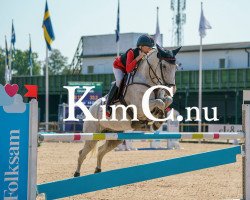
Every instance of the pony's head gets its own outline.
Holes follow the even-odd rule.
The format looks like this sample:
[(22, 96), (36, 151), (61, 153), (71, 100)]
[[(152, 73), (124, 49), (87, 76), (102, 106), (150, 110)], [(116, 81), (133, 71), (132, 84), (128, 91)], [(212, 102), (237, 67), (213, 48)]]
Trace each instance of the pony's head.
[(147, 54), (146, 60), (149, 67), (149, 76), (151, 80), (154, 84), (165, 85), (170, 87), (175, 85), (175, 74), (177, 67), (176, 63), (176, 59), (175, 57), (181, 48), (180, 46), (179, 48), (172, 50), (166, 50), (156, 44), (157, 49), (154, 49)]
[(157, 44), (156, 43), (157, 49), (158, 51), (157, 56), (160, 60), (164, 60), (168, 63), (175, 65), (176, 59), (175, 57), (179, 51), (180, 51), (181, 47), (178, 48), (173, 50), (165, 50)]

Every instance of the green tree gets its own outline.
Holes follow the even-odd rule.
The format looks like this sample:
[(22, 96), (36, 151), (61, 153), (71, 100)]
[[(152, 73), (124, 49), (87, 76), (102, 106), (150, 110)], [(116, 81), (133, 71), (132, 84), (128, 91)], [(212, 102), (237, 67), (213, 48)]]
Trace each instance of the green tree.
[[(12, 57), (13, 57), (11, 65), (13, 75), (15, 76), (24, 75), (30, 75), (29, 62), (29, 50), (23, 51), (17, 49)], [(4, 84), (5, 82), (5, 49), (1, 49), (0, 47), (0, 84)], [(38, 61), (38, 54), (34, 52), (35, 53), (32, 53), (33, 73), (33, 75), (40, 75), (41, 73), (41, 63), (42, 62)]]
[(59, 50), (57, 49), (53, 49), (49, 57), (49, 74), (51, 75), (55, 75), (68, 73), (69, 67), (68, 62), (68, 58), (63, 56)]
[(64, 69), (62, 72), (63, 76), (64, 75), (72, 74), (73, 72), (71, 68), (70, 69), (70, 65), (69, 65), (65, 68)]
[[(27, 49), (26, 51), (16, 50), (15, 53), (12, 63), (13, 76), (14, 75), (30, 75), (29, 60), (29, 52)], [(32, 54), (32, 59), (33, 67), (32, 69), (33, 75), (40, 75), (41, 73), (41, 63), (42, 62), (38, 61), (38, 54), (34, 52)]]

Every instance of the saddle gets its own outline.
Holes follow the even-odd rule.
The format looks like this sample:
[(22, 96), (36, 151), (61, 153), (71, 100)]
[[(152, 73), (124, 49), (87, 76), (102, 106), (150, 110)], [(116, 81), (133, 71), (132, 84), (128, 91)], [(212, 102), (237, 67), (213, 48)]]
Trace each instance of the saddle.
[[(128, 79), (129, 79), (131, 75), (129, 74), (125, 74), (125, 75), (122, 80), (121, 83), (121, 84), (118, 91), (115, 96), (114, 101), (113, 99), (113, 103), (115, 103), (120, 100), (121, 96), (124, 97), (127, 89), (127, 85), (129, 81)], [(115, 82), (111, 83), (114, 84), (115, 84)]]
[[(119, 102), (126, 107), (128, 106), (128, 105), (125, 100), (125, 98), (124, 100), (127, 90), (127, 86), (129, 85), (130, 81), (131, 77), (132, 79), (132, 75), (130, 72), (129, 74), (125, 74), (122, 81), (118, 91), (114, 97), (112, 103), (111, 101), (111, 105), (115, 104), (115, 103)], [(131, 119), (133, 118), (133, 111), (129, 108), (128, 107), (127, 112)], [(115, 82), (114, 82), (111, 84), (115, 84)]]
[[(115, 95), (110, 105), (112, 105), (119, 102), (120, 103), (126, 107), (129, 105), (126, 103), (125, 98), (128, 86), (131, 84), (138, 84), (143, 85), (147, 87), (151, 87), (149, 85), (141, 83), (134, 82), (133, 79), (134, 75), (136, 72), (136, 70), (134, 70), (134, 71), (130, 73), (125, 75), (121, 83), (120, 87), (118, 91)], [(149, 131), (152, 124), (153, 123), (147, 120), (141, 120), (139, 121), (132, 121), (131, 127), (132, 126), (135, 130), (135, 128), (139, 128), (143, 131)], [(133, 119), (134, 114), (132, 109), (131, 108), (127, 108), (126, 111), (130, 118)], [(115, 82), (111, 83), (114, 84), (115, 84)]]

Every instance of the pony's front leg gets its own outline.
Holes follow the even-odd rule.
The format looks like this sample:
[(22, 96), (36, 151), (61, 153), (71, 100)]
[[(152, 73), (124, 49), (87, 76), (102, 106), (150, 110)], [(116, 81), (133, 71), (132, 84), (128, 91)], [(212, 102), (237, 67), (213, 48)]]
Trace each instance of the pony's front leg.
[[(164, 114), (166, 106), (164, 101), (160, 99), (156, 99), (154, 100), (150, 100), (151, 104), (150, 111), (154, 110), (154, 112), (152, 113), (156, 118), (160, 119), (164, 118), (165, 115)], [(164, 122), (158, 121), (154, 121), (152, 125), (153, 130), (158, 130), (162, 124)], [(149, 105), (150, 107), (150, 104)]]
[(149, 100), (149, 107), (150, 111), (152, 111), (157, 108), (162, 111), (164, 112), (165, 108), (165, 104), (162, 99), (151, 99), (153, 100)]
[(167, 108), (172, 104), (173, 100), (174, 99), (170, 96), (166, 96), (163, 100), (165, 104), (165, 108)]
[[(173, 101), (173, 99), (170, 95), (168, 91), (162, 89), (162, 90), (159, 91), (157, 96), (160, 100), (161, 98), (165, 104), (165, 109), (171, 105)], [(174, 86), (173, 89), (174, 93), (176, 90), (176, 86)]]
[[(158, 117), (157, 118), (161, 119), (165, 117), (165, 109), (169, 107), (172, 104), (173, 100), (173, 99), (167, 90), (163, 89), (159, 90), (157, 94), (157, 98), (161, 99), (165, 104), (165, 107), (163, 111), (161, 110), (156, 110), (156, 114), (154, 114)], [(164, 123), (161, 121), (155, 121), (152, 125), (153, 130), (158, 130), (161, 126)], [(176, 92), (176, 86), (173, 86), (173, 94), (177, 93)]]

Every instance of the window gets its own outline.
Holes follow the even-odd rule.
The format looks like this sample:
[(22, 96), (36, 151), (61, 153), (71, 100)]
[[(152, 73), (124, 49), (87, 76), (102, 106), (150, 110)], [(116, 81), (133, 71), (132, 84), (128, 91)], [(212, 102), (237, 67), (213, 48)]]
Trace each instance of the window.
[(225, 58), (221, 58), (220, 60), (219, 58), (219, 68), (225, 68), (226, 66), (226, 59)]
[(94, 66), (88, 66), (87, 69), (87, 73), (89, 74), (93, 74), (94, 72)]

